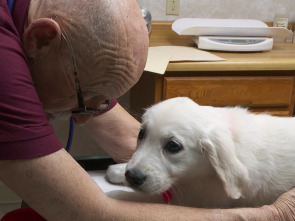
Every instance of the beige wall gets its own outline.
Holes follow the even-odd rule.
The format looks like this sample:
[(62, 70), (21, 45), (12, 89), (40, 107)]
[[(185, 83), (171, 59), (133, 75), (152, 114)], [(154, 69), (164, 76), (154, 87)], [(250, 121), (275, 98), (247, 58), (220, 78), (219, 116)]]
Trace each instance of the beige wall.
[(166, 0), (137, 0), (139, 6), (149, 9), (155, 21), (175, 20), (179, 18), (186, 17), (211, 18), (228, 18), (251, 19), (257, 19), (266, 22), (272, 22), (275, 14), (280, 14), (288, 17), (291, 22), (295, 22), (295, 0), (180, 0), (180, 16), (166, 16)]

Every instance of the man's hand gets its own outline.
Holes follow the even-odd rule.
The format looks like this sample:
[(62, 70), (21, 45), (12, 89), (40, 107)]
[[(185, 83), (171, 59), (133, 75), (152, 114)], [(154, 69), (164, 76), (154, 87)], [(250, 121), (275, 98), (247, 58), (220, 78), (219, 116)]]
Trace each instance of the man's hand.
[(277, 217), (276, 215), (277, 219), (275, 220), (286, 221), (291, 221), (295, 220), (295, 188), (293, 188), (293, 189), (281, 195), (270, 207), (271, 207), (276, 211)]

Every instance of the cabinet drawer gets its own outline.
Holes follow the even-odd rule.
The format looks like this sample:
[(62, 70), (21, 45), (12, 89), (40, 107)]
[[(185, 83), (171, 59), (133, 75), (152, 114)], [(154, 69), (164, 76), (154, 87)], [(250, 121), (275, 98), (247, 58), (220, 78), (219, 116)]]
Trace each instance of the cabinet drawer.
[(265, 77), (256, 77), (253, 76), (249, 77), (164, 77), (163, 98), (166, 99), (181, 96), (190, 97), (199, 104), (203, 105), (222, 106), (233, 106), (238, 105), (250, 107), (287, 107), (291, 104), (293, 91), (294, 77), (290, 76), (277, 77), (273, 76)]

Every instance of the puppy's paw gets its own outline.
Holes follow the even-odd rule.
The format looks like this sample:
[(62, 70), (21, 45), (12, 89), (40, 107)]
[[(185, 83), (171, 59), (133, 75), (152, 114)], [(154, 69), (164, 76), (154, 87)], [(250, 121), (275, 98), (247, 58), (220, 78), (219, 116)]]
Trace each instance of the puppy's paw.
[(120, 190), (113, 190), (115, 191), (106, 192), (106, 195), (111, 198), (121, 200), (137, 202), (154, 203), (159, 203), (157, 204), (163, 203), (163, 201), (161, 195), (151, 195), (139, 192), (132, 192)]
[(126, 163), (122, 163), (124, 164), (117, 164), (109, 166), (106, 173), (106, 178), (110, 183), (117, 184), (124, 184), (125, 175)]

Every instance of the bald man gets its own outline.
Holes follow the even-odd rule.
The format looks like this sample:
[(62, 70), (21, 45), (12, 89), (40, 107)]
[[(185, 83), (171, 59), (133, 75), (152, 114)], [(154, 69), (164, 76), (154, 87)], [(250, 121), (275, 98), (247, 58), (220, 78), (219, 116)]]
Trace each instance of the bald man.
[(291, 216), (294, 205), (293, 190), (279, 198), (275, 204), (258, 208), (223, 210), (218, 209), (212, 210), (126, 202), (108, 198), (91, 178), (62, 147), (54, 134), (52, 127), (48, 124), (48, 120), (57, 117), (67, 118), (72, 115), (77, 124), (81, 124), (109, 155), (118, 162), (123, 162), (129, 159), (135, 148), (140, 124), (119, 105), (115, 99), (123, 94), (135, 84), (141, 75), (146, 61), (148, 44), (148, 35), (142, 16), (135, 0), (14, 0), (0, 0), (0, 153), (0, 179), (41, 215), (48, 220), (157, 220), (243, 220), (248, 219), (269, 220)]

